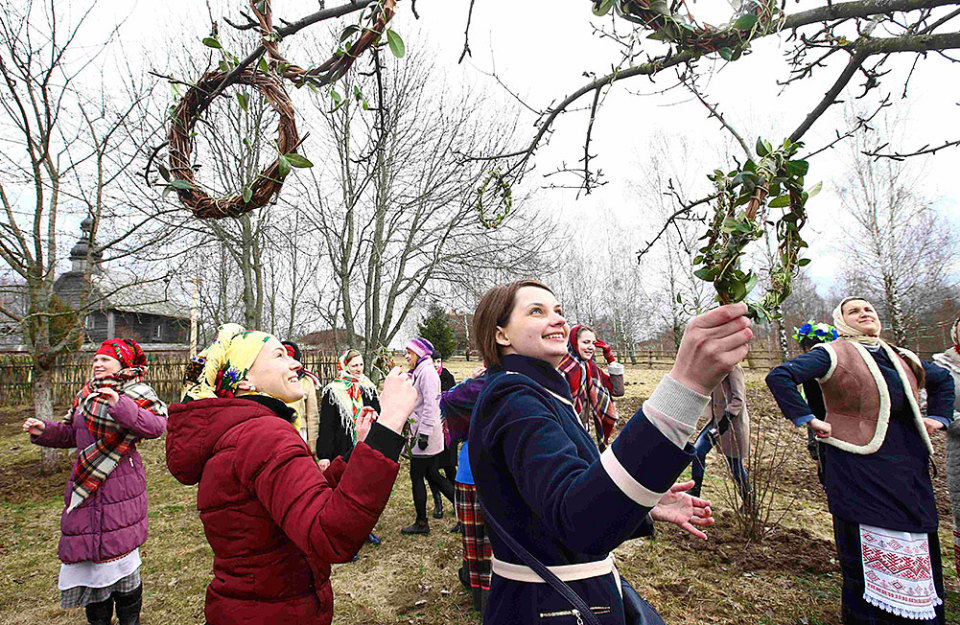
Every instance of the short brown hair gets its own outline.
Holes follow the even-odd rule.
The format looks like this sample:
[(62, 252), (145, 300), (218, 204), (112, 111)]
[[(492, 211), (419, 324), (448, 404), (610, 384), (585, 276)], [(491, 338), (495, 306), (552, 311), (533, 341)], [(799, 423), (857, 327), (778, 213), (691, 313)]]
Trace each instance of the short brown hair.
[(516, 294), (522, 287), (534, 287), (543, 289), (553, 294), (552, 290), (540, 281), (531, 279), (515, 281), (507, 284), (494, 286), (484, 293), (479, 302), (474, 315), (472, 326), (474, 343), (480, 355), (486, 366), (501, 366), (500, 354), (501, 347), (496, 340), (496, 333), (497, 327), (502, 327), (507, 323), (515, 305)]

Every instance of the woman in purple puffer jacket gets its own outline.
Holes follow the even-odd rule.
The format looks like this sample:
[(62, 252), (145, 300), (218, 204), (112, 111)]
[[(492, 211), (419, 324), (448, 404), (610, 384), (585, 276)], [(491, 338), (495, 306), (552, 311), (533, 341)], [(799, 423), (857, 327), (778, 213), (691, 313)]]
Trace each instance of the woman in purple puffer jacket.
[(94, 625), (110, 625), (115, 605), (120, 625), (138, 625), (142, 598), (139, 548), (146, 540), (148, 527), (145, 471), (135, 444), (141, 439), (160, 437), (166, 428), (167, 410), (152, 388), (140, 381), (146, 368), (144, 352), (136, 342), (126, 339), (112, 339), (103, 343), (94, 356), (92, 369), (93, 379), (80, 390), (62, 423), (28, 418), (22, 426), (35, 444), (48, 447), (77, 449), (75, 463), (65, 492), (58, 555), (62, 563), (59, 581), (62, 609), (84, 606), (88, 623)]

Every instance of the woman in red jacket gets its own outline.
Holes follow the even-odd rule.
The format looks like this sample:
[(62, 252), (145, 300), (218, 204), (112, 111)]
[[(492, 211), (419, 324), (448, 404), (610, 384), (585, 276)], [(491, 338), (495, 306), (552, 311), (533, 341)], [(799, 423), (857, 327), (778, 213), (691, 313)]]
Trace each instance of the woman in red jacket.
[(195, 381), (188, 381), (184, 403), (171, 406), (166, 448), (168, 469), (185, 485), (199, 484), (197, 505), (214, 557), (214, 578), (207, 590), (205, 616), (210, 625), (290, 623), (328, 625), (334, 613), (329, 564), (350, 561), (364, 542), (385, 507), (398, 472), (397, 460), (404, 441), (399, 432), (412, 411), (417, 396), (407, 376), (395, 369), (385, 381), (380, 416), (366, 409), (357, 420), (357, 444), (347, 461), (339, 457), (321, 474), (306, 444), (292, 425), (293, 411), (284, 404), (303, 397), (296, 373), (301, 366), (274, 336), (228, 324), (220, 329), (217, 339), (201, 356), (204, 362), (194, 365)]

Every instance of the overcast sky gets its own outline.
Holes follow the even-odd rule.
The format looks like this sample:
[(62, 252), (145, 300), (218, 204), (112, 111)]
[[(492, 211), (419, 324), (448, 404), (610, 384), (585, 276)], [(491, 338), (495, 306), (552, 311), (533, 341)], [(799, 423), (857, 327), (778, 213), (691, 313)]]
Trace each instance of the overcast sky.
[[(470, 37), (473, 56), (458, 66), (469, 4), (468, 0), (417, 0), (420, 21), (413, 18), (410, 0), (401, 0), (392, 27), (402, 35), (409, 50), (420, 47), (433, 50), (448, 82), (469, 84), (511, 100), (486, 74), (495, 70), (502, 81), (535, 108), (542, 109), (586, 83), (584, 72), (607, 73), (618, 59), (615, 44), (596, 37), (590, 25), (606, 22), (591, 15), (589, 0), (563, 1), (477, 0)], [(619, 83), (607, 96), (595, 126), (593, 150), (609, 184), (578, 200), (576, 191), (540, 189), (549, 181), (542, 177), (565, 162), (574, 165), (582, 154), (586, 112), (573, 113), (560, 118), (549, 146), (537, 156), (538, 169), (525, 181), (536, 205), (561, 213), (567, 222), (613, 215), (628, 227), (653, 227), (651, 215), (630, 190), (650, 153), (651, 135), (656, 132), (689, 139), (689, 164), (703, 169), (697, 176), (707, 190), (706, 173), (724, 165), (721, 150), (725, 139), (716, 121), (707, 119), (706, 110), (682, 90), (650, 95), (672, 84), (667, 75), (653, 83), (643, 76)], [(703, 60), (701, 69), (713, 68), (705, 85), (708, 96), (752, 145), (758, 134), (774, 143), (789, 135), (832, 82), (846, 59), (837, 58), (811, 79), (782, 90), (776, 83), (788, 76), (780, 40), (772, 36), (753, 44), (754, 53), (732, 64)], [(956, 138), (960, 84), (956, 67), (933, 55), (918, 65), (906, 100), (900, 100), (903, 78), (913, 57), (890, 64), (884, 88), (860, 102), (867, 106), (892, 89), (904, 151)], [(125, 19), (120, 35), (130, 51), (143, 46), (147, 65), (162, 63), (167, 34), (193, 42), (198, 54), (206, 53), (199, 40), (209, 32), (206, 7), (194, 0), (139, 1), (100, 0), (96, 20), (85, 36), (92, 44), (114, 24)], [(807, 186), (823, 180), (825, 190), (808, 205), (811, 216), (806, 237), (811, 244), (809, 270), (819, 285), (830, 285), (838, 269), (838, 233), (844, 230), (834, 190), (844, 168), (839, 149), (817, 157), (812, 163)], [(960, 196), (955, 181), (960, 149), (912, 161), (922, 174), (922, 194), (960, 227)], [(837, 105), (806, 134), (807, 147), (815, 149), (827, 143), (841, 125), (843, 109)], [(698, 18), (715, 24), (724, 22), (731, 12), (726, 2), (698, 2), (691, 5)], [(316, 2), (274, 0), (274, 14), (293, 20), (315, 11)], [(213, 15), (234, 15), (246, 2), (213, 2)], [(533, 135), (534, 115), (524, 111), (519, 119), (524, 141)], [(819, 4), (803, 0), (789, 3), (791, 12)], [(847, 92), (858, 95), (860, 80), (855, 78)], [(295, 51), (295, 41), (281, 43)], [(296, 59), (303, 64), (321, 59)], [(246, 51), (256, 45), (252, 35)], [(651, 41), (651, 54), (660, 51)]]

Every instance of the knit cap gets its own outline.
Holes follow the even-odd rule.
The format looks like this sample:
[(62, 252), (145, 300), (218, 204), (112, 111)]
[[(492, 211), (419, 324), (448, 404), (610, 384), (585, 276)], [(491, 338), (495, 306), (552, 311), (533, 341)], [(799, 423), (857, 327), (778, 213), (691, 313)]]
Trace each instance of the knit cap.
[(418, 337), (413, 339), (406, 344), (405, 348), (413, 352), (419, 358), (423, 358), (431, 355), (434, 351), (434, 347), (431, 342), (426, 339), (421, 337)]

